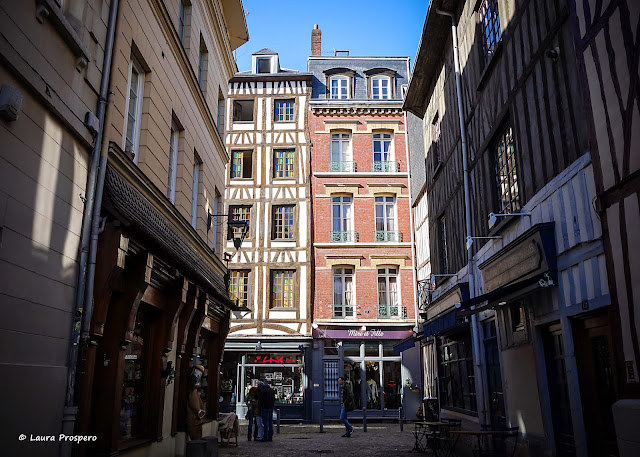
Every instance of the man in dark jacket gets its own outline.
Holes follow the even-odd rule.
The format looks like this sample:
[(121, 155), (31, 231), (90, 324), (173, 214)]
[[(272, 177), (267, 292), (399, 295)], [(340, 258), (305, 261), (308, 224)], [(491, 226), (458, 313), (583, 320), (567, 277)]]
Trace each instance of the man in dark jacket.
[(340, 387), (340, 400), (341, 404), (340, 417), (340, 421), (345, 425), (346, 433), (341, 437), (350, 437), (354, 430), (348, 421), (347, 416), (347, 412), (354, 410), (354, 404), (353, 393), (350, 387), (345, 386), (343, 377), (338, 377), (338, 383)]
[(261, 411), (264, 430), (262, 441), (272, 441), (273, 435), (273, 411), (275, 403), (275, 391), (267, 384), (258, 385), (258, 400)]

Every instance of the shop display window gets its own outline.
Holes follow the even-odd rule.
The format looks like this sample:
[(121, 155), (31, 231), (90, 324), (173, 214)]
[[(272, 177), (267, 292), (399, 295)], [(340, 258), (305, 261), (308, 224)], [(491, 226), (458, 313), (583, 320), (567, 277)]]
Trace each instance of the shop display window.
[[(237, 366), (237, 353), (225, 352), (220, 373), (220, 399), (221, 403), (225, 404), (235, 403), (236, 401), (235, 395)], [(222, 407), (220, 411), (225, 412), (227, 408)]]
[(442, 405), (470, 411), (477, 411), (476, 403), (475, 382), (470, 333), (466, 331), (464, 334), (448, 337), (441, 337), (439, 354), (440, 372), (440, 393)]
[(270, 385), (274, 390), (276, 394), (276, 403), (287, 404), (302, 404), (304, 400), (303, 370), (302, 366), (284, 366), (280, 365), (262, 366), (256, 366), (254, 365), (245, 367), (245, 384), (244, 389), (246, 395), (251, 387), (257, 386), (260, 381)]
[(142, 404), (144, 392), (145, 369), (144, 350), (146, 323), (146, 318), (143, 305), (141, 305), (136, 315), (136, 321), (133, 339), (131, 343), (127, 346), (125, 354), (123, 384), (120, 415), (119, 434), (120, 441), (123, 441), (138, 437), (143, 434), (142, 427)]
[(345, 357), (360, 357), (360, 343), (358, 342), (344, 342), (343, 345), (343, 352)]
[(384, 401), (385, 409), (397, 409), (402, 406), (401, 397), (402, 388), (401, 367), (401, 362), (384, 361), (383, 366), (383, 375), (384, 397)]
[(362, 387), (360, 362), (352, 362), (346, 361), (344, 364), (344, 388), (352, 391), (354, 402), (354, 409), (362, 409), (362, 404), (361, 391)]
[(367, 409), (381, 409), (380, 369), (380, 363), (372, 361), (365, 361), (366, 387)]
[(198, 394), (201, 398), (206, 410), (208, 411), (207, 405), (209, 386), (209, 363), (208, 336), (206, 331), (202, 330), (199, 339), (198, 346), (200, 365), (204, 366), (205, 371), (201, 379), (200, 387), (197, 390)]
[(375, 357), (379, 356), (379, 343), (377, 342), (365, 342), (365, 356), (370, 357)]

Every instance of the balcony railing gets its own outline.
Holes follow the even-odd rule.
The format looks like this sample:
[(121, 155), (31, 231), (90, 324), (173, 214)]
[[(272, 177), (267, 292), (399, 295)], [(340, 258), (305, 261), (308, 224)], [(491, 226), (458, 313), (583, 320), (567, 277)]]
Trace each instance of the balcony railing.
[(329, 166), (329, 172), (356, 172), (356, 163), (352, 161), (330, 161)]
[(355, 304), (333, 304), (333, 318), (346, 318), (355, 316)]
[(375, 231), (375, 242), (401, 242), (401, 231)]
[(372, 161), (372, 172), (399, 172), (400, 168), (399, 162), (395, 161)]
[(378, 304), (378, 319), (385, 319), (402, 318), (406, 318), (406, 309), (397, 305)]
[(331, 231), (330, 235), (331, 239), (331, 242), (357, 242), (357, 233), (354, 231)]

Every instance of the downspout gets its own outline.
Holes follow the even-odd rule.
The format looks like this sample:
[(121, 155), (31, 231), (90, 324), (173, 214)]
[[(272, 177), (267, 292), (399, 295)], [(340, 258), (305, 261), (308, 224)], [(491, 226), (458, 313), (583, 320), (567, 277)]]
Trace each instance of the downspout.
[[(466, 130), (464, 119), (460, 69), (458, 50), (457, 29), (456, 17), (452, 13), (436, 8), (436, 13), (451, 18), (452, 43), (455, 74), (459, 122), (463, 160), (463, 176), (465, 207), (466, 240), (472, 235), (471, 220), (471, 204), (469, 186), (468, 153)], [(484, 384), (482, 376), (482, 366), (480, 354), (480, 349), (479, 326), (476, 313), (471, 316), (471, 326), (472, 328), (475, 369), (476, 400), (480, 417), (481, 423), (486, 423), (486, 412), (484, 390)], [(468, 277), (470, 298), (475, 297), (475, 282), (474, 278), (472, 246), (467, 245), (467, 271)]]
[[(118, 0), (112, 0), (110, 5), (109, 18), (106, 39), (97, 111), (99, 125), (93, 146), (91, 167), (88, 179), (85, 206), (85, 211), (82, 228), (78, 278), (74, 310), (74, 317), (69, 358), (67, 386), (63, 423), (63, 429), (73, 432), (77, 408), (75, 404), (75, 388), (80, 334), (87, 317), (92, 308), (92, 301), (83, 302), (88, 276), (87, 266), (90, 255), (90, 237), (92, 229), (92, 222), (99, 218), (100, 212), (96, 200), (98, 194), (101, 199), (102, 192), (97, 192), (98, 188), (104, 180), (100, 181), (99, 172), (103, 168), (98, 165), (101, 154), (109, 83), (118, 7)], [(62, 455), (71, 455), (71, 447), (67, 446), (63, 448)], [(98, 208), (97, 217), (95, 211), (96, 206)]]

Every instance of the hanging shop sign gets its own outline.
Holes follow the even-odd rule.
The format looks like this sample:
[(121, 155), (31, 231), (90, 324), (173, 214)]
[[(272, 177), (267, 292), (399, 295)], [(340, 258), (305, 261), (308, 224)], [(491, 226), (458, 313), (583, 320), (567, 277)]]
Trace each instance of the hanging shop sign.
[(319, 329), (321, 328), (313, 330), (313, 338), (346, 339), (405, 339), (413, 334), (413, 330), (389, 330), (377, 329), (375, 328), (363, 330), (359, 328), (355, 329)]

